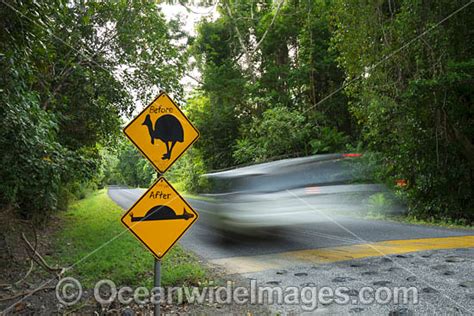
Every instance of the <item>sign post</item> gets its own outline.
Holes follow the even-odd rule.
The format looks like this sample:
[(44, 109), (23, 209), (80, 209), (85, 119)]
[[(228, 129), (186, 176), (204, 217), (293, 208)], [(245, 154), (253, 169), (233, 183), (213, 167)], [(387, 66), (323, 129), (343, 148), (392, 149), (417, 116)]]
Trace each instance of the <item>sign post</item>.
[[(156, 258), (155, 257), (154, 270), (154, 285), (155, 289), (159, 289), (161, 285), (161, 260)], [(160, 314), (160, 303), (161, 295), (163, 294), (161, 291), (159, 292), (160, 296), (156, 303), (155, 302), (154, 311), (154, 316), (159, 316)]]
[[(164, 93), (162, 93), (124, 128), (124, 133), (130, 140), (158, 171), (156, 181), (122, 217), (121, 221), (152, 253), (155, 257), (154, 270), (154, 286), (159, 291), (161, 278), (161, 259), (184, 234), (198, 218), (198, 214), (179, 194), (162, 175), (199, 137), (199, 133), (175, 103)], [(159, 298), (154, 308), (154, 315), (160, 315)]]
[[(158, 290), (159, 292), (159, 296), (157, 302), (155, 302), (154, 307), (154, 316), (160, 316), (160, 310), (161, 308), (160, 303), (161, 297), (163, 294), (160, 289), (161, 285), (161, 259), (157, 259), (155, 256), (154, 261), (154, 288)], [(157, 171), (157, 179), (161, 178), (161, 173)]]

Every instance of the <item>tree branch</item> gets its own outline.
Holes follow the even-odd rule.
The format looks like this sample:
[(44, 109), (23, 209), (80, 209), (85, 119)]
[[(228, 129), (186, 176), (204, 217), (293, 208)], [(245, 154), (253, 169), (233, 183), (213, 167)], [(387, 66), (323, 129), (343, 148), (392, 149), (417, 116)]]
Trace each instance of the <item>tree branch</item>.
[(275, 13), (270, 24), (263, 34), (261, 39), (260, 40), (256, 45), (256, 47), (252, 50), (252, 54), (254, 54), (262, 43), (267, 35), (269, 31), (273, 25), (280, 10), (282, 5), (283, 4), (285, 0), (281, 0), (278, 5)]

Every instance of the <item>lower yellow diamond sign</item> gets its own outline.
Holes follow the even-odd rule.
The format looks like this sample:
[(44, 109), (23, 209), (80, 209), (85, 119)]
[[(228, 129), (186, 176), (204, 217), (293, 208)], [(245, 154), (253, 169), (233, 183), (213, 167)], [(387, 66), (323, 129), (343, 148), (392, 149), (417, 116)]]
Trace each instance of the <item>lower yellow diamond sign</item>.
[(178, 240), (192, 225), (197, 220), (198, 215), (192, 208), (162, 176), (146, 192), (123, 216), (121, 220), (124, 225), (160, 260)]

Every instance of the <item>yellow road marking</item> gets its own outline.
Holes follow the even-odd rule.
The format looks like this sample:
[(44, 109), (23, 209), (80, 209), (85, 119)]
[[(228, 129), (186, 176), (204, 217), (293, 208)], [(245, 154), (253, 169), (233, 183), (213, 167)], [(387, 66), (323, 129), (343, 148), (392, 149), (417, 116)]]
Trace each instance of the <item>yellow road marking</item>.
[(298, 263), (327, 263), (387, 255), (398, 254), (429, 250), (444, 249), (467, 248), (474, 248), (474, 236), (460, 236), (456, 237), (430, 238), (406, 240), (395, 240), (345, 246), (284, 252), (270, 255), (249, 256), (235, 257), (211, 260), (211, 263), (224, 267), (230, 273), (249, 273), (281, 268)]

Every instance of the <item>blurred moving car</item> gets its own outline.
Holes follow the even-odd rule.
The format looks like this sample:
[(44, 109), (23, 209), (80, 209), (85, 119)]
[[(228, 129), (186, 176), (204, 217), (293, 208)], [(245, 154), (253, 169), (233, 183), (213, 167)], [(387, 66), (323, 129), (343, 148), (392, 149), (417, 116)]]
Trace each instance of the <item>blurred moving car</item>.
[(211, 182), (212, 194), (205, 194), (210, 200), (208, 212), (211, 216), (211, 224), (220, 230), (229, 231), (241, 234), (253, 234), (258, 233), (265, 229), (275, 229), (291, 225), (304, 224), (326, 221), (332, 216), (339, 214), (345, 215), (366, 212), (371, 206), (371, 197), (382, 192), (388, 192), (382, 184), (364, 183), (370, 180), (370, 171), (364, 166), (359, 154), (325, 154), (299, 158), (287, 159), (254, 165), (236, 169), (212, 173), (204, 175)]

